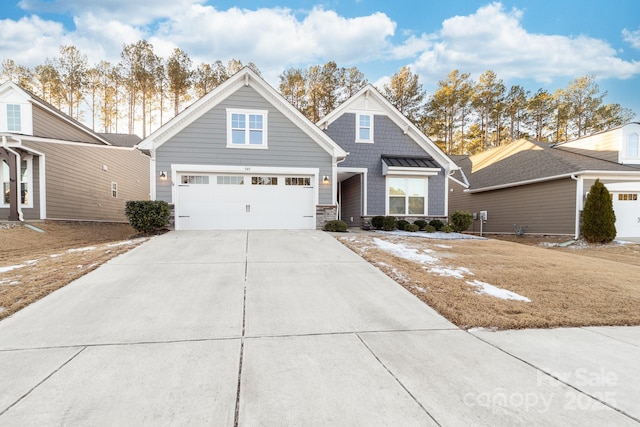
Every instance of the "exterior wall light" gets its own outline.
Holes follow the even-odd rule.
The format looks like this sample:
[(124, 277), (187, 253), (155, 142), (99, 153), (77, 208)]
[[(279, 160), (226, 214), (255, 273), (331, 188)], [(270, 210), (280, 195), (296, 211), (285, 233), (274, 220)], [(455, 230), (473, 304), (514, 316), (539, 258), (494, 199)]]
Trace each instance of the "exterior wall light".
[(330, 180), (329, 182), (329, 176), (325, 175), (322, 180), (323, 184), (329, 184)]
[(167, 179), (167, 175), (165, 171), (161, 171), (159, 177), (161, 178), (159, 179), (165, 180)]

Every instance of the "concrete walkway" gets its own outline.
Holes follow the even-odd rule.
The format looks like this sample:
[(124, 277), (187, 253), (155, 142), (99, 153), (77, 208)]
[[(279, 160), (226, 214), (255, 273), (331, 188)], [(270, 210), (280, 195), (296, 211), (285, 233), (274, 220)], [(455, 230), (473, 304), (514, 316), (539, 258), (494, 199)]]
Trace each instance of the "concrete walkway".
[(323, 231), (213, 231), (209, 232), (171, 232), (145, 243), (0, 323), (0, 426), (58, 425), (211, 425), (216, 426), (397, 425), (593, 425), (640, 426), (640, 328), (591, 328), (542, 331), (466, 332), (458, 329)]

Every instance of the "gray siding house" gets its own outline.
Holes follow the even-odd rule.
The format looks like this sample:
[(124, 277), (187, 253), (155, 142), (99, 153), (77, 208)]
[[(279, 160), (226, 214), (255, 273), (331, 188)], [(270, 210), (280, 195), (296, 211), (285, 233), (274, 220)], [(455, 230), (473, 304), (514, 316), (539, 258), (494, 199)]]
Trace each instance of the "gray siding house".
[(166, 201), (174, 205), (175, 228), (180, 230), (227, 229), (308, 229), (321, 228), (326, 220), (336, 218), (336, 164), (346, 158), (346, 153), (332, 140), (298, 111), (256, 73), (246, 67), (186, 109), (141, 142), (138, 147), (149, 152), (152, 158), (151, 177), (151, 193), (153, 199)]
[(420, 218), (437, 218), (446, 219), (448, 215), (448, 195), (449, 175), (459, 167), (370, 84), (369, 84), (318, 122), (318, 126), (349, 154), (346, 159), (337, 165), (339, 217), (350, 226), (362, 226), (364, 221), (379, 215), (390, 215), (409, 220)]
[[(640, 157), (638, 153), (640, 123), (630, 123), (620, 127), (566, 143), (553, 145), (525, 140), (521, 140), (471, 156), (454, 156), (460, 168), (452, 177), (449, 205), (450, 211), (465, 210), (478, 214), (482, 211), (487, 211), (487, 217), (482, 224), (483, 233), (515, 233), (515, 223), (527, 233), (568, 235), (578, 238), (580, 234), (580, 219), (585, 200), (591, 186), (597, 178), (606, 186), (611, 194), (616, 218), (617, 237), (640, 238)], [(470, 231), (480, 232), (479, 214)]]
[(143, 200), (149, 197), (149, 172), (150, 159), (134, 147), (135, 136), (100, 135), (96, 133), (41, 99), (11, 82), (6, 82), (0, 86), (0, 175), (2, 179), (2, 197), (0, 201), (0, 220), (69, 220), (127, 222), (124, 212), (126, 200)]

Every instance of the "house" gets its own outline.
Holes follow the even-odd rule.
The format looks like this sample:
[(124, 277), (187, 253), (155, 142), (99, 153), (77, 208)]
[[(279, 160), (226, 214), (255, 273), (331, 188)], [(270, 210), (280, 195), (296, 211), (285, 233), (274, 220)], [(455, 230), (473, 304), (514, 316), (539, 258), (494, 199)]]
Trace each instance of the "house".
[(372, 85), (367, 85), (317, 123), (348, 155), (337, 167), (339, 217), (350, 226), (360, 226), (373, 216), (390, 215), (411, 221), (419, 218), (446, 219), (448, 214), (449, 175), (459, 167), (398, 110)]
[(346, 153), (327, 135), (305, 117), (250, 68), (245, 67), (143, 140), (138, 147), (149, 152), (152, 160), (151, 173), (151, 193), (153, 199), (166, 201), (174, 205), (175, 226), (177, 230), (233, 229), (313, 229), (322, 227), (325, 221), (336, 217), (337, 179), (336, 164), (346, 159)]
[[(486, 221), (482, 222), (483, 231), (490, 233), (514, 233), (514, 225), (523, 226), (526, 233), (570, 235), (576, 238), (580, 236), (580, 219), (586, 197), (592, 184), (598, 179), (606, 186), (611, 194), (616, 218), (617, 237), (640, 238), (640, 160), (639, 147), (640, 123), (630, 123), (620, 127), (557, 145), (521, 140), (471, 156), (458, 156), (453, 158), (461, 169), (453, 174), (449, 198), (449, 211), (467, 210), (477, 215), (486, 210)], [(474, 222), (472, 231), (480, 231), (480, 219)]]
[[(135, 137), (98, 134), (31, 93), (11, 82), (5, 82), (0, 87), (0, 171), (3, 192), (0, 201), (0, 220), (69, 220), (125, 222), (126, 218), (124, 214), (126, 200), (143, 200), (149, 198), (149, 157), (133, 147)], [(113, 143), (116, 138), (121, 143)]]

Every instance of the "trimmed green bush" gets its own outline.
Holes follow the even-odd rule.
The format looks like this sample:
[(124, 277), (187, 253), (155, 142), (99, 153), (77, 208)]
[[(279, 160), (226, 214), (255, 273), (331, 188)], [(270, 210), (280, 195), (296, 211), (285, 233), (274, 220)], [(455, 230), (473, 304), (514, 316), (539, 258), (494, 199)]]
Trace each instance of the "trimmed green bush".
[(414, 221), (413, 225), (414, 224), (418, 226), (420, 230), (424, 229), (427, 224), (428, 226), (428, 222), (424, 220), (419, 219), (419, 220)]
[(434, 227), (436, 231), (441, 231), (442, 227), (446, 224), (445, 223), (438, 219), (434, 219), (430, 221), (429, 224), (430, 225)]
[(138, 232), (147, 233), (153, 232), (167, 226), (169, 222), (170, 212), (169, 204), (164, 201), (154, 201), (147, 200), (143, 201), (126, 201), (125, 214), (131, 226)]
[(454, 231), (458, 232), (462, 232), (466, 230), (470, 227), (473, 222), (473, 214), (468, 211), (462, 211), (456, 210), (451, 217), (451, 225)]
[(346, 222), (339, 220), (332, 220), (327, 222), (324, 226), (324, 230), (326, 231), (333, 232), (346, 232), (348, 228), (348, 226)]
[(440, 231), (445, 233), (449, 233), (454, 231), (454, 230), (450, 225), (446, 224), (445, 224), (441, 227)]
[(383, 228), (384, 216), (376, 216), (371, 219), (371, 225), (374, 229), (378, 229), (379, 230)]
[(408, 224), (405, 226), (405, 230), (409, 232), (415, 232), (419, 231), (420, 227), (414, 223), (415, 224)]
[(610, 194), (606, 187), (597, 179), (590, 189), (589, 193), (585, 202), (582, 217), (582, 234), (585, 240), (592, 243), (609, 243), (615, 238), (616, 234), (615, 221), (616, 219)]
[(436, 228), (434, 226), (430, 225), (427, 224), (424, 228), (424, 231), (428, 233), (432, 233), (436, 232)]
[(396, 217), (392, 216), (385, 216), (383, 222), (382, 229), (386, 231), (391, 231), (396, 229), (397, 227), (397, 221)]
[(397, 228), (400, 230), (405, 230), (407, 225), (411, 224), (407, 221), (403, 219), (397, 221)]

